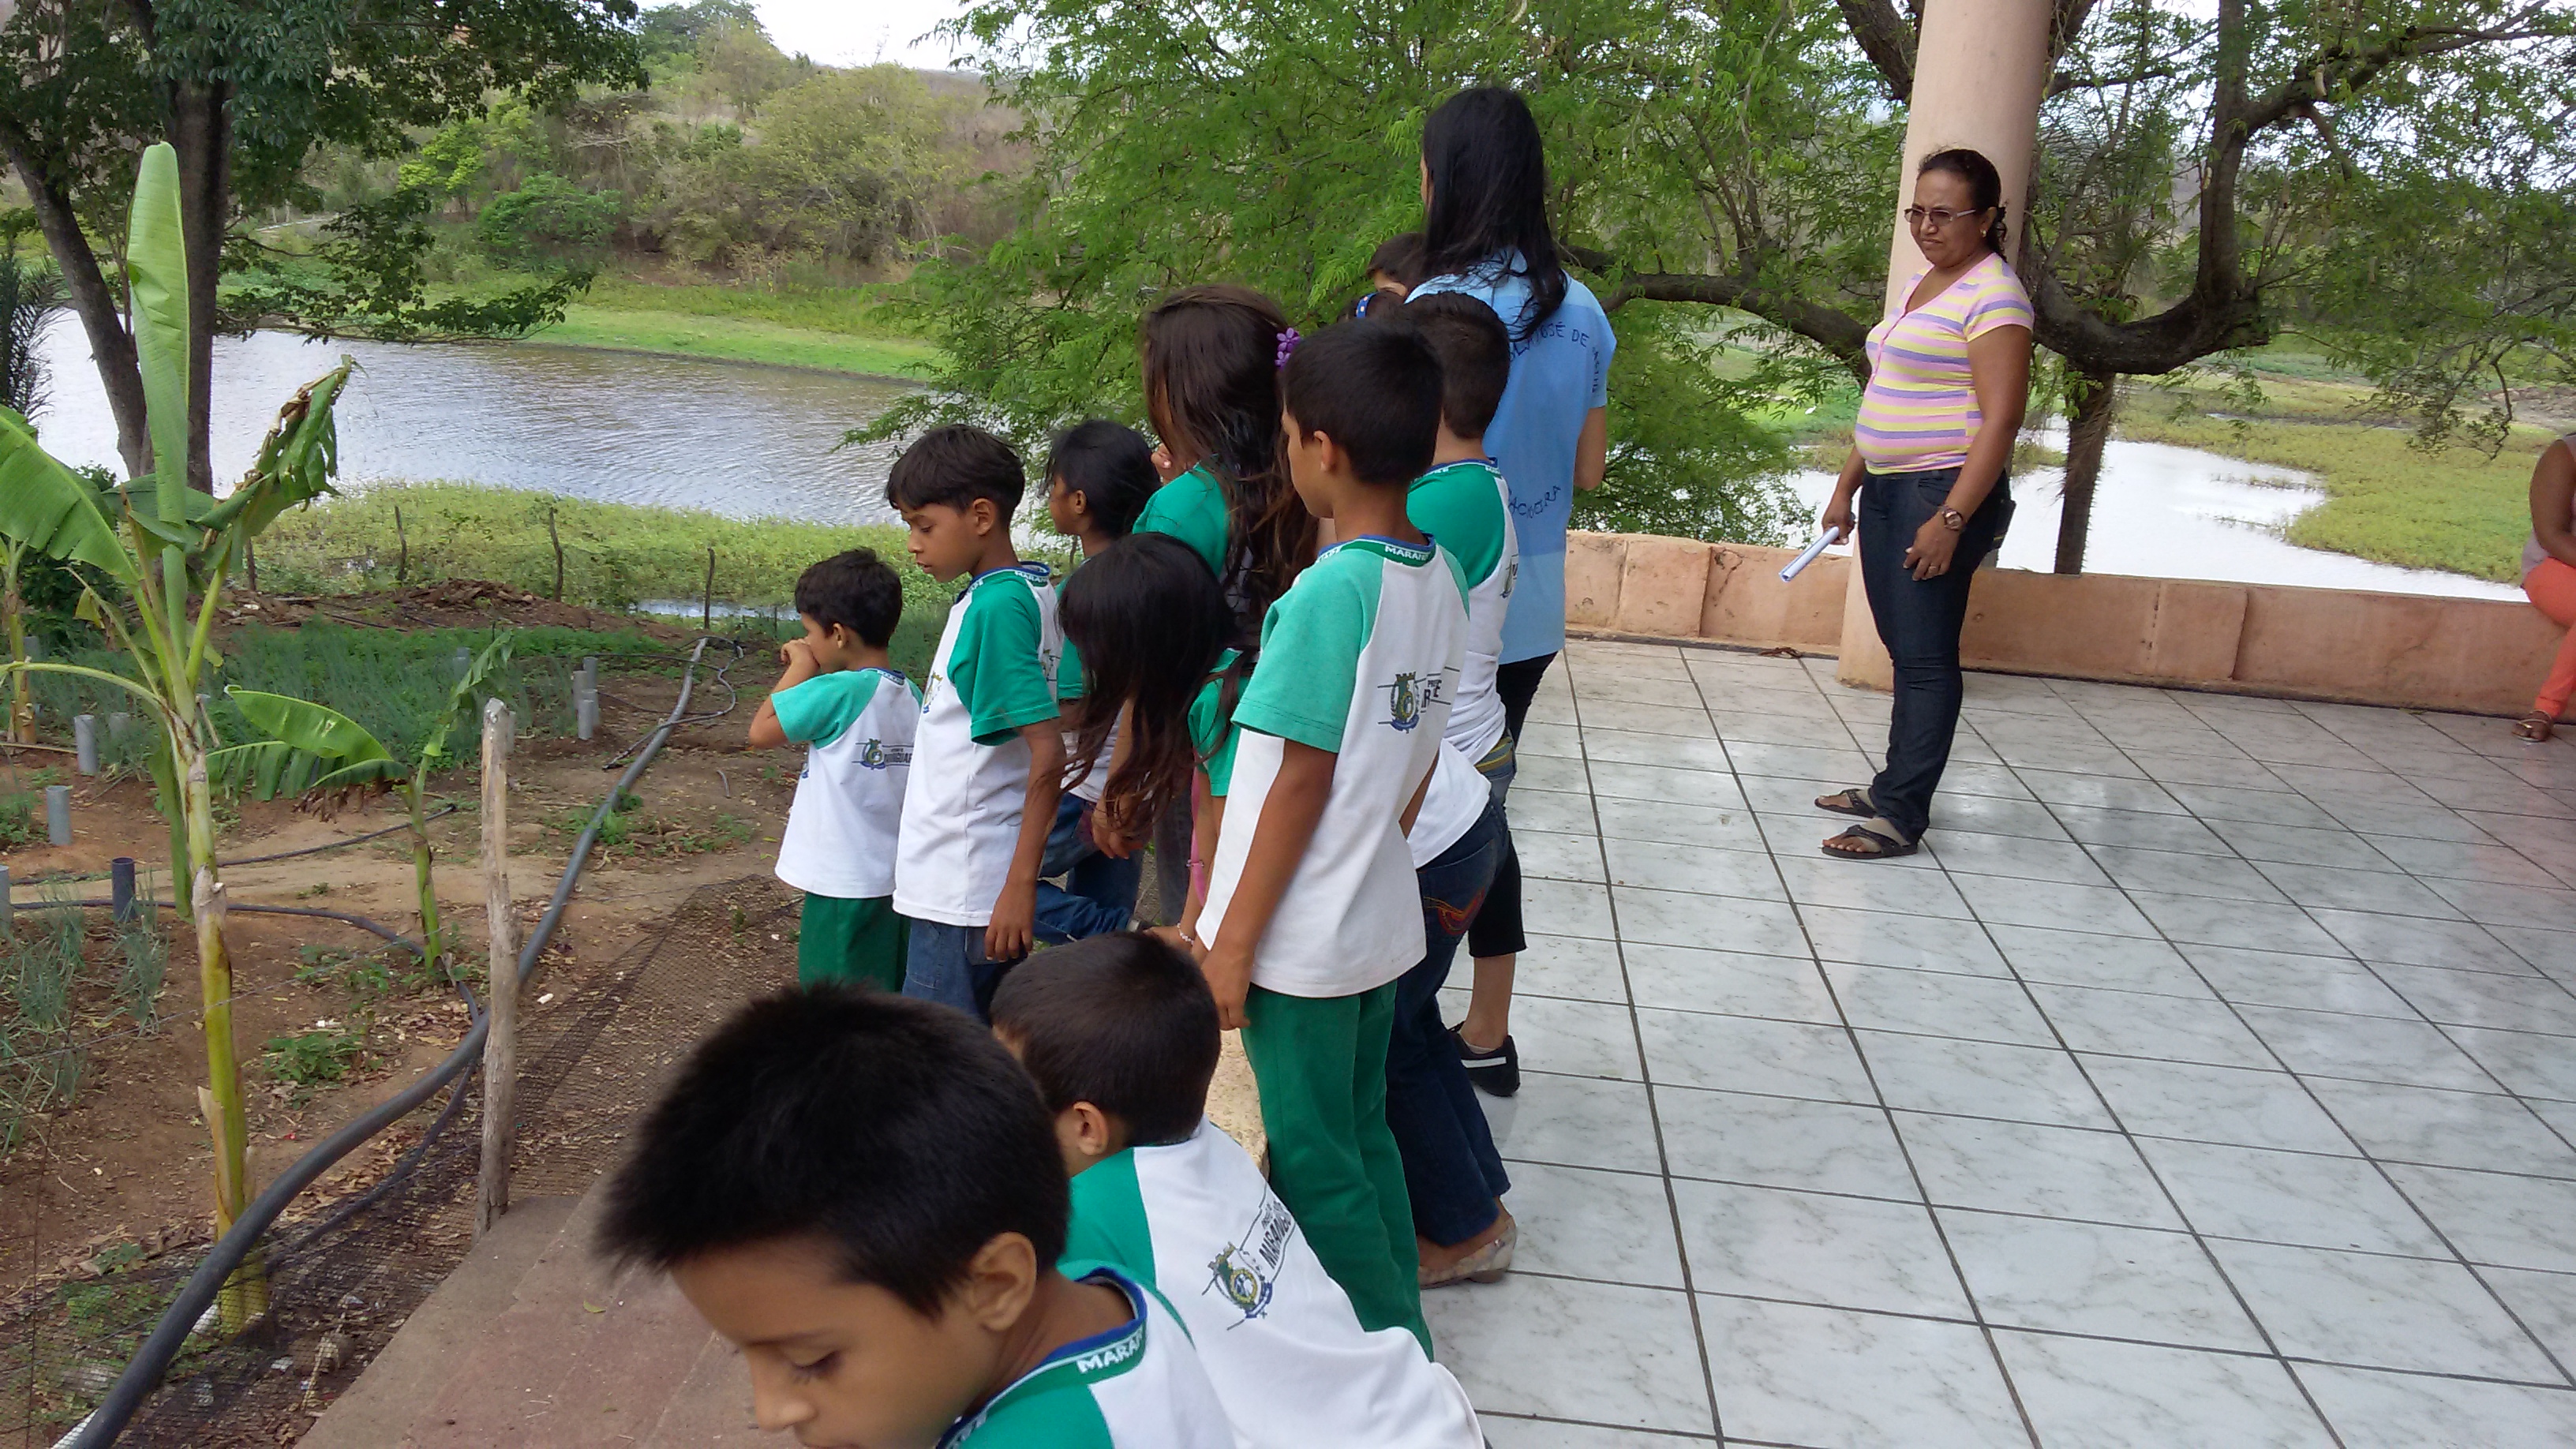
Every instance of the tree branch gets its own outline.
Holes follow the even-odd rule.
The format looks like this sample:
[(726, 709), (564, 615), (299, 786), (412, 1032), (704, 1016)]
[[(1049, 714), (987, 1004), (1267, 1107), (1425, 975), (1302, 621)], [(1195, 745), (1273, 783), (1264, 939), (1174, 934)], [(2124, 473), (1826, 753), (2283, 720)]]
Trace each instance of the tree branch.
[(1730, 307), (1751, 313), (1823, 347), (1864, 383), (1870, 374), (1864, 349), (1869, 325), (1841, 311), (1738, 276), (1629, 271), (1607, 253), (1568, 244), (1561, 248), (1567, 258), (1586, 270), (1617, 281), (1601, 300), (1605, 311), (1614, 311), (1629, 301), (1666, 301)]
[(1896, 101), (1908, 101), (1914, 84), (1914, 66), (1918, 37), (1914, 25), (1898, 13), (1890, 0), (1836, 0), (1837, 6), (1863, 52), (1887, 82)]
[(2534, 3), (2497, 26), (2481, 29), (2430, 26), (2408, 28), (2377, 45), (2360, 49), (2341, 44), (2322, 50), (2298, 66), (2291, 79), (2242, 107), (2241, 118), (2247, 137), (2297, 116), (2303, 106), (2332, 101), (2336, 90), (2359, 90), (2391, 67), (2484, 44), (2500, 43), (2557, 33), (2553, 28), (2532, 24), (2543, 16), (2546, 6)]
[(2078, 89), (2099, 89), (2136, 83), (2151, 79), (2172, 78), (2180, 73), (2174, 66), (2160, 64), (2147, 66), (2128, 72), (2106, 76), (2082, 75), (2060, 70), (2053, 77), (2045, 95), (2050, 98)]

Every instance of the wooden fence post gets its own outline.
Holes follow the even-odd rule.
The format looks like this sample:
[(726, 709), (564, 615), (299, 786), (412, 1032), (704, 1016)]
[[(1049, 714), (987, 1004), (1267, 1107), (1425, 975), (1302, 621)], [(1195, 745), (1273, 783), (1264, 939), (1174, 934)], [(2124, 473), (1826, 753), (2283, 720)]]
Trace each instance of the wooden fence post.
[(484, 1048), (484, 1106), (476, 1226), (478, 1236), (489, 1229), (508, 1210), (510, 1165), (514, 1146), (516, 1026), (519, 992), (514, 923), (507, 872), (506, 797), (508, 760), (515, 724), (509, 708), (498, 698), (486, 700), (483, 716), (481, 824), (481, 860), (489, 934), (489, 968), (486, 993), (489, 1028)]

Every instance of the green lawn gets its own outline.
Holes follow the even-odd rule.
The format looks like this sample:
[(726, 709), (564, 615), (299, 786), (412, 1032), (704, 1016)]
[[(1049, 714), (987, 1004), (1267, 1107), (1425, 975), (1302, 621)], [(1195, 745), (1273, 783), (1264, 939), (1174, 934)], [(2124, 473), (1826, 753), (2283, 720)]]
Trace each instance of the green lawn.
[(936, 347), (887, 325), (859, 287), (777, 290), (710, 283), (663, 285), (619, 277), (602, 277), (562, 323), (533, 335), (530, 340), (544, 343), (749, 362), (912, 379), (925, 377), (938, 356)]

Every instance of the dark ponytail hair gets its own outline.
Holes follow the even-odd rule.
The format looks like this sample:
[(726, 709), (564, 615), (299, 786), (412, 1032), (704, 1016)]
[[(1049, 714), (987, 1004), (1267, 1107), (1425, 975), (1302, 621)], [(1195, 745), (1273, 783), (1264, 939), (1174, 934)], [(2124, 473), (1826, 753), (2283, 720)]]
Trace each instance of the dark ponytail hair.
[(1547, 188), (1543, 142), (1529, 107), (1519, 94), (1504, 87), (1477, 87), (1460, 92), (1433, 111), (1426, 121), (1421, 154), (1430, 179), (1431, 195), (1426, 217), (1423, 269), (1428, 278), (1510, 268), (1510, 253), (1519, 253), (1519, 272), (1530, 280), (1532, 294), (1520, 318), (1506, 318), (1515, 340), (1525, 339), (1550, 317), (1566, 297), (1567, 280), (1545, 211)]
[(1918, 176), (1938, 171), (1959, 177), (1968, 185), (1974, 207), (1979, 210), (1989, 210), (1994, 213), (1983, 237), (1987, 250), (1999, 254), (2003, 252), (2008, 231), (2000, 175), (1991, 161), (1978, 151), (1968, 148), (1950, 148), (1931, 153), (1918, 162)]
[(1273, 300), (1246, 286), (1216, 284), (1185, 287), (1159, 300), (1143, 319), (1142, 371), (1147, 410), (1156, 433), (1173, 454), (1208, 461), (1224, 495), (1228, 517), (1228, 548), (1222, 582), (1229, 598), (1236, 599), (1246, 641), (1256, 635), (1261, 621), (1314, 553), (1317, 526), (1290, 485), (1284, 453), (1278, 375), (1287, 319)]
[[(1187, 798), (1197, 758), (1189, 732), (1190, 707), (1235, 634), (1235, 620), (1223, 591), (1190, 546), (1168, 535), (1140, 531), (1119, 540), (1087, 561), (1063, 585), (1059, 612), (1062, 629), (1081, 656), (1087, 691), (1083, 719), (1068, 764), (1068, 780), (1079, 781), (1096, 769), (1108, 768), (1109, 734), (1123, 712), (1129, 717), (1124, 759), (1112, 769), (1099, 805), (1108, 834), (1140, 838), (1172, 802)], [(1224, 707), (1229, 716), (1241, 683), (1239, 660), (1225, 679)]]

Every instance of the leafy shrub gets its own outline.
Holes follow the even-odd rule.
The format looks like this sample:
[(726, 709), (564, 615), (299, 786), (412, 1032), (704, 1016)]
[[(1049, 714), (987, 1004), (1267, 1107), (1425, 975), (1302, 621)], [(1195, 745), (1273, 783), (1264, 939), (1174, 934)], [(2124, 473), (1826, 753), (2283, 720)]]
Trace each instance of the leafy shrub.
[(589, 190), (550, 171), (531, 175), (520, 188), (494, 198), (477, 221), (477, 239), (485, 251), (497, 259), (523, 267), (591, 252), (602, 246), (613, 233), (623, 213), (624, 199), (616, 194)]

